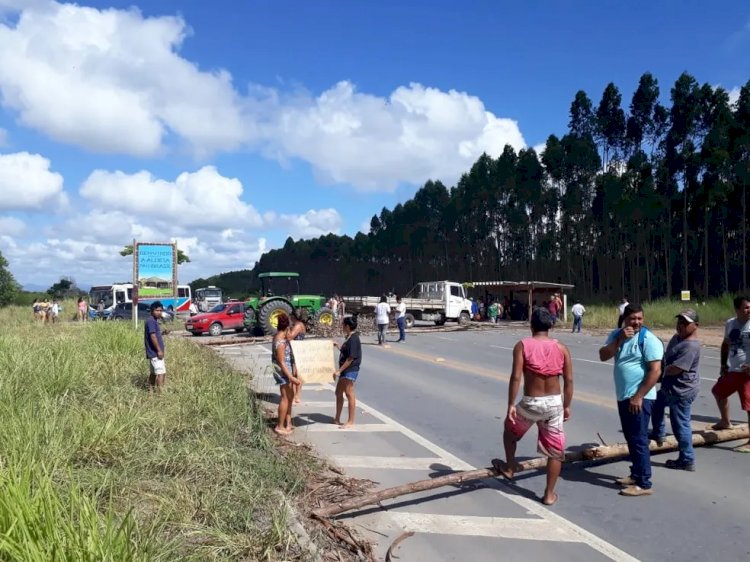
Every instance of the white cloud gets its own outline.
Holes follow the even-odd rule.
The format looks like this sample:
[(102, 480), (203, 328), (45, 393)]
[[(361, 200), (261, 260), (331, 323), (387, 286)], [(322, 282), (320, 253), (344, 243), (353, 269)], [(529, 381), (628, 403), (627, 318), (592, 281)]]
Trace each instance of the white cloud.
[[(190, 31), (180, 17), (145, 18), (138, 10), (97, 9), (53, 2), (25, 4), (16, 25), (0, 25), (0, 89), (4, 105), (17, 111), (22, 122), (59, 140), (79, 145), (94, 151), (117, 152), (141, 156), (156, 155), (162, 148), (164, 138), (170, 131), (186, 141), (197, 154), (236, 148), (246, 138), (239, 98), (232, 87), (230, 75), (226, 71), (205, 72), (176, 53)], [(10, 2), (10, 8), (21, 9), (20, 2)]]
[(484, 151), (496, 158), (508, 143), (518, 150), (526, 145), (515, 121), (498, 117), (486, 110), (480, 99), (463, 92), (451, 91), (445, 92), (414, 83), (397, 89), (387, 98), (357, 92), (352, 82), (343, 81), (315, 98), (302, 96), (284, 101), (272, 91), (265, 101), (267, 114), (274, 116), (265, 126), (263, 134), (268, 143), (267, 154), (280, 158), (296, 157), (310, 162), (322, 180), (329, 183), (350, 183), (362, 191), (394, 190), (400, 182), (421, 183), (432, 177), (451, 183)]
[(0, 217), (0, 235), (7, 235), (17, 237), (24, 233), (26, 229), (26, 224), (21, 220), (15, 217)]
[(263, 219), (253, 206), (242, 201), (243, 187), (239, 179), (223, 177), (213, 166), (206, 166), (193, 173), (182, 173), (172, 182), (156, 178), (146, 171), (130, 174), (97, 170), (86, 179), (80, 190), (81, 196), (88, 200), (96, 207), (110, 212), (118, 211), (187, 228), (202, 228), (224, 231), (227, 227), (246, 228), (257, 228), (263, 225)]
[(343, 221), (341, 216), (338, 211), (332, 208), (317, 210), (309, 210), (305, 213), (301, 215), (284, 214), (280, 215), (280, 223), (285, 226), (289, 233), (294, 239), (307, 238), (312, 238), (332, 233), (339, 234)]
[(542, 143), (540, 143), (533, 146), (534, 151), (536, 152), (538, 157), (541, 157), (544, 152), (545, 152), (546, 148), (546, 142)]
[(741, 87), (737, 86), (728, 91), (729, 100), (730, 104), (734, 105), (739, 99)]
[(58, 173), (50, 171), (50, 161), (41, 155), (24, 152), (8, 154), (0, 154), (0, 210), (33, 210), (43, 212), (53, 211), (62, 206), (66, 205), (67, 199), (63, 191), (63, 177)]

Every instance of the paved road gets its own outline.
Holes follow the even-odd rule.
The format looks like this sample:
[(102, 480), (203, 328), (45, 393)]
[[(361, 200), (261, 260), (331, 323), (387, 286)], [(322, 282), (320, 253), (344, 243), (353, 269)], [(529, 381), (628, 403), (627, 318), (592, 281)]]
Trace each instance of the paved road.
[[(484, 481), (485, 486), (442, 489), (386, 503), (387, 512), (376, 508), (346, 517), (356, 525), (373, 531), (381, 553), (404, 528), (419, 531), (398, 549), (402, 560), (522, 560), (529, 556), (562, 559), (666, 560), (749, 559), (748, 542), (750, 457), (731, 452), (731, 444), (696, 449), (698, 469), (695, 473), (670, 471), (662, 466), (669, 454), (654, 457), (654, 496), (628, 499), (618, 495), (614, 479), (627, 474), (627, 463), (621, 462), (585, 468), (567, 465), (558, 486), (560, 502), (549, 510), (537, 503), (544, 486), (544, 473), (520, 474), (513, 486), (496, 480)], [(385, 486), (416, 480), (442, 470), (486, 466), (493, 456), (501, 456), (502, 418), (505, 412), (512, 346), (525, 331), (495, 330), (410, 335), (406, 344), (392, 344), (387, 349), (366, 345), (357, 392), (364, 405), (358, 419), (359, 432), (340, 431), (328, 424), (332, 410), (330, 388), (306, 389), (304, 403), (297, 413), (301, 427), (295, 438), (309, 441), (353, 475), (370, 478)], [(572, 419), (566, 424), (568, 450), (598, 442), (597, 432), (609, 443), (623, 442), (615, 406), (611, 364), (601, 364), (596, 355), (603, 338), (561, 333), (555, 335), (570, 346), (574, 360), (575, 394)], [(718, 350), (704, 349), (700, 368), (705, 381), (693, 412), (694, 427), (702, 427), (715, 419), (716, 409), (709, 389), (718, 372)], [(536, 457), (534, 430), (519, 445), (520, 457)], [(732, 401), (733, 418), (739, 423), (746, 421), (736, 401)], [(249, 353), (225, 350), (225, 354), (246, 359)], [(261, 363), (268, 360), (267, 350), (258, 348)]]

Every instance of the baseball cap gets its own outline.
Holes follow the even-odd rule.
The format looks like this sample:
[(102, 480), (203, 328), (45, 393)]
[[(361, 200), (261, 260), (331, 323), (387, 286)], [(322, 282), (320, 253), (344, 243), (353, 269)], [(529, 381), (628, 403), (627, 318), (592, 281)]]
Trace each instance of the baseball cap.
[(692, 309), (684, 309), (674, 317), (677, 318), (681, 318), (689, 323), (699, 323), (699, 317), (696, 311)]

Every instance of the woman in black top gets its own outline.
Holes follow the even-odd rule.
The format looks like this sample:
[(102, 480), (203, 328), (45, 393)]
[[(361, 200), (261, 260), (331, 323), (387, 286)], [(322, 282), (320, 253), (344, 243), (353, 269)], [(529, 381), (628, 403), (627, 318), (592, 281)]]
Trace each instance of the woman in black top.
[[(358, 322), (352, 317), (346, 317), (343, 322), (343, 329), (346, 340), (340, 345), (334, 341), (333, 345), (340, 350), (339, 367), (333, 375), (335, 381), (338, 376), (336, 391), (336, 414), (334, 422), (344, 428), (354, 426), (356, 402), (354, 384), (357, 378), (361, 362), (361, 345), (359, 335), (356, 331)], [(342, 425), (340, 419), (343, 408), (344, 394), (348, 401), (348, 421)]]

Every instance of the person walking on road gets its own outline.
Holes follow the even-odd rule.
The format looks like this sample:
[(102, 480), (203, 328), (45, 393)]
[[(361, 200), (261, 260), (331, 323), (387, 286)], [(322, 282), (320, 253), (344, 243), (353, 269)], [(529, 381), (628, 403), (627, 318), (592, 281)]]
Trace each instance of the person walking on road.
[(580, 302), (579, 300), (576, 300), (575, 303), (571, 309), (571, 312), (573, 316), (573, 323), (572, 332), (576, 332), (580, 333), (582, 328), (582, 318), (586, 311), (584, 306)]
[[(356, 404), (355, 385), (361, 365), (362, 355), (361, 343), (357, 329), (357, 320), (353, 317), (346, 317), (343, 323), (343, 329), (346, 340), (340, 345), (334, 341), (333, 345), (340, 350), (339, 365), (338, 370), (333, 373), (334, 380), (338, 379), (335, 392), (336, 396), (336, 409), (334, 423), (345, 429), (353, 426), (355, 422)], [(340, 420), (343, 408), (344, 396), (346, 396), (348, 403), (348, 421), (342, 425)]]
[[(713, 387), (712, 392), (715, 396), (721, 417), (718, 423), (711, 425), (710, 429), (718, 430), (731, 428), (728, 399), (731, 394), (738, 393), (742, 409), (747, 412), (749, 425), (750, 423), (750, 296), (738, 296), (734, 300), (735, 317), (727, 321), (725, 327), (725, 333), (720, 352), (720, 372), (719, 379)], [(750, 453), (750, 441), (735, 448), (734, 452)]]
[(378, 345), (383, 346), (386, 342), (386, 330), (389, 323), (389, 318), (391, 310), (387, 302), (387, 297), (383, 295), (376, 307), (376, 321), (378, 329)]
[(149, 362), (149, 367), (150, 371), (148, 381), (148, 386), (150, 394), (154, 392), (161, 393), (166, 380), (165, 352), (165, 347), (159, 323), (163, 310), (163, 304), (159, 301), (154, 301), (150, 307), (150, 314), (144, 324), (144, 344), (146, 356)]
[(399, 338), (396, 342), (405, 342), (406, 340), (405, 336), (406, 308), (406, 304), (402, 300), (401, 296), (397, 296), (396, 301), (397, 301), (396, 310), (396, 319), (399, 331)]
[(274, 431), (280, 435), (287, 435), (293, 431), (292, 418), (292, 411), (294, 396), (293, 384), (302, 384), (301, 380), (295, 376), (292, 361), (292, 352), (290, 342), (290, 318), (285, 314), (280, 314), (277, 319), (277, 330), (272, 342), (272, 363), (274, 379), (280, 390), (280, 398), (278, 410), (278, 419)]
[(644, 326), (644, 315), (642, 307), (637, 304), (629, 304), (624, 308), (622, 327), (612, 331), (599, 351), (600, 361), (607, 361), (614, 357), (614, 379), (619, 415), (631, 462), (630, 475), (617, 481), (624, 487), (619, 494), (626, 496), (640, 496), (652, 494), (651, 467), (648, 432), (653, 405), (656, 395), (655, 386), (661, 376), (661, 363), (664, 352), (663, 344), (653, 333)]
[[(506, 456), (505, 462), (493, 458), (492, 464), (498, 472), (511, 481), (516, 469), (515, 456), (517, 443), (535, 423), (538, 428), (538, 452), (547, 457), (547, 482), (542, 501), (545, 505), (553, 505), (558, 498), (555, 488), (565, 454), (565, 435), (562, 423), (570, 418), (570, 408), (573, 396), (573, 376), (571, 356), (567, 347), (555, 339), (550, 338), (548, 334), (553, 325), (551, 316), (547, 309), (539, 308), (532, 313), (531, 324), (532, 336), (521, 340), (514, 346), (512, 372), (508, 394), (508, 408), (504, 426), (503, 440)], [(522, 400), (517, 405), (515, 401), (522, 381), (524, 386)], [(560, 375), (563, 379), (563, 390), (561, 395)]]
[(670, 420), (672, 429), (679, 446), (679, 455), (677, 459), (666, 460), (666, 468), (695, 471), (695, 458), (692, 441), (691, 410), (693, 401), (697, 398), (700, 388), (700, 381), (698, 372), (701, 346), (698, 337), (699, 316), (693, 309), (685, 309), (676, 316), (676, 333), (669, 342), (664, 357), (662, 382), (652, 411), (653, 437), (660, 446), (665, 438), (665, 425), (664, 421), (665, 407), (669, 407)]

